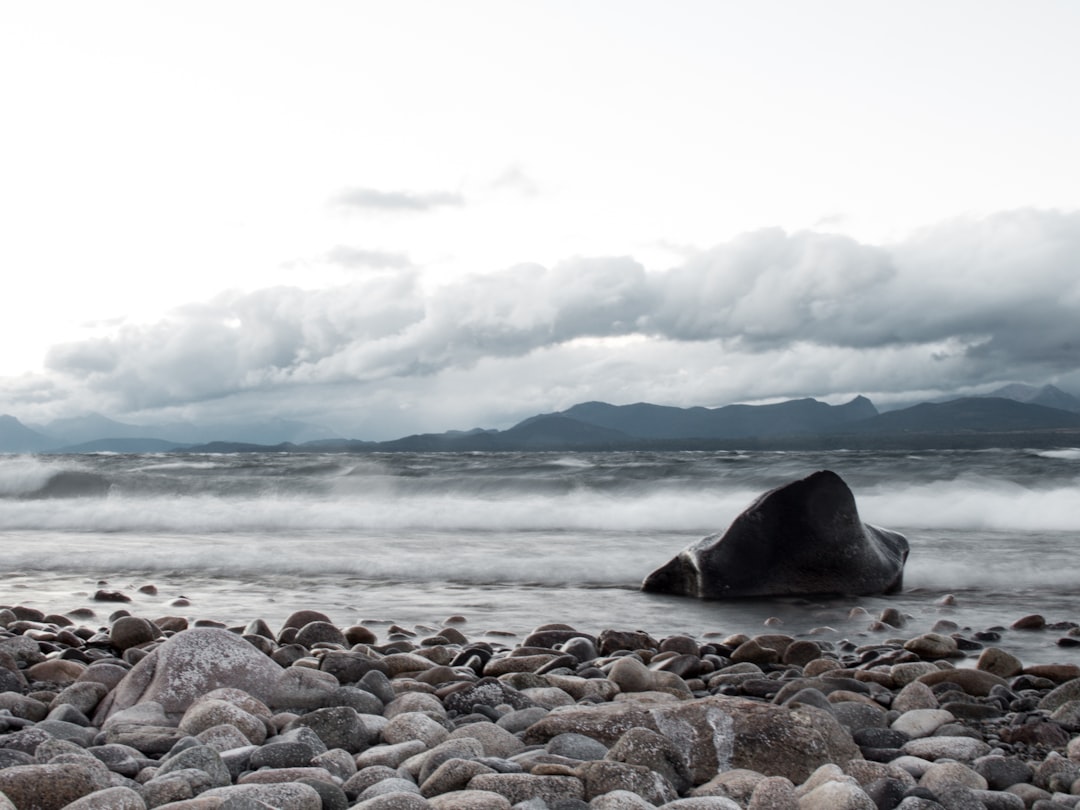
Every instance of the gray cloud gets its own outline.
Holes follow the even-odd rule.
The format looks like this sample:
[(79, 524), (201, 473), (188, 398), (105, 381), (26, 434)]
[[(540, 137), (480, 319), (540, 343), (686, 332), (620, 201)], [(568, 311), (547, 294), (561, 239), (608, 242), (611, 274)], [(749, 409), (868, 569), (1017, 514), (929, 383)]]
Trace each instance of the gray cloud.
[(459, 207), (465, 204), (461, 193), (441, 191), (425, 192), (421, 193), (410, 191), (386, 191), (364, 187), (352, 187), (344, 190), (334, 197), (333, 203), (344, 208), (372, 210), (390, 212), (423, 212), (442, 207)]
[(549, 267), (531, 264), (426, 287), (418, 271), (368, 276), (337, 289), (270, 288), (182, 308), (157, 324), (122, 328), (112, 336), (54, 347), (47, 360), (57, 388), (109, 404), (115, 413), (191, 406), (264, 407), (286, 416), (318, 408), (375, 437), (374, 423), (432, 429), (472, 425), (592, 399), (705, 405), (782, 396), (867, 394), (899, 398), (907, 391), (948, 392), (997, 382), (1078, 380), (1080, 364), (1080, 214), (1016, 210), (978, 221), (945, 222), (895, 246), (872, 246), (838, 235), (770, 230), (749, 233), (697, 255), (666, 271), (650, 272), (630, 257), (575, 258)]
[(414, 265), (405, 253), (361, 249), (338, 244), (326, 254), (327, 260), (334, 264), (353, 269), (410, 269)]

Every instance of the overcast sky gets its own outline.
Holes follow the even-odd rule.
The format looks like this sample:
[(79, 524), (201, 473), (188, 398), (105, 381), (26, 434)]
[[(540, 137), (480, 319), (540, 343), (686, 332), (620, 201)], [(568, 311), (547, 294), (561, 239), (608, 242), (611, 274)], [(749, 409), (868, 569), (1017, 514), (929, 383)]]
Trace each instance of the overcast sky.
[(520, 2), (64, 2), (0, 6), (0, 265), (3, 269), (0, 365), (0, 411), (33, 423), (95, 410), (125, 422), (278, 417), (307, 420), (356, 438), (387, 438), (420, 431), (507, 426), (526, 416), (590, 400), (712, 406), (811, 396), (835, 403), (862, 392), (883, 405), (1028, 381), (1080, 392), (1080, 61), (1080, 4), (1064, 0), (700, 2), (619, 0)]

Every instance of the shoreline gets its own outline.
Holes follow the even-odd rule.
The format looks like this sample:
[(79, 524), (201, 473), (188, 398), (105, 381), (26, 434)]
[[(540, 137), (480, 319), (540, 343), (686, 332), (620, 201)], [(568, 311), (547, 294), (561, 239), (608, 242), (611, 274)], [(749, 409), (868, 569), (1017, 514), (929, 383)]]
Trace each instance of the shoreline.
[[(262, 618), (232, 628), (209, 617), (152, 616), (104, 584), (94, 610), (60, 615), (18, 605), (0, 609), (0, 789), (19, 810), (33, 805), (12, 796), (58, 779), (50, 808), (163, 807), (174, 810), (216, 807), (245, 797), (271, 807), (604, 808), (662, 806), (702, 808), (952, 807), (960, 796), (987, 808), (1080, 806), (1080, 666), (1046, 661), (1026, 665), (1008, 651), (1008, 635), (978, 638), (941, 624), (932, 632), (905, 630), (899, 613), (878, 615), (883, 630), (853, 640), (785, 632), (782, 624), (754, 633), (658, 636), (614, 624), (593, 633), (561, 624), (539, 625), (526, 637), (489, 631), (477, 637), (464, 614), (430, 626), (403, 626), (382, 620), (342, 627), (316, 609), (297, 610), (275, 630)], [(1040, 619), (1017, 615), (1017, 631), (1037, 624)]]

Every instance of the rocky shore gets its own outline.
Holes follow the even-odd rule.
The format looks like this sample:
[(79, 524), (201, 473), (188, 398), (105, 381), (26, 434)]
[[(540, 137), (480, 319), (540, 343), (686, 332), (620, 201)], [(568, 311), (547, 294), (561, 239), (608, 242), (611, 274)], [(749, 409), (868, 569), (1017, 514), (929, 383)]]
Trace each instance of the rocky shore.
[(998, 645), (1004, 628), (972, 632), (946, 620), (927, 633), (906, 635), (896, 610), (871, 618), (877, 633), (853, 641), (786, 635), (772, 627), (760, 635), (654, 637), (645, 631), (614, 628), (593, 634), (563, 625), (541, 625), (521, 641), (488, 634), (471, 638), (465, 617), (450, 617), (440, 627), (337, 626), (317, 610), (298, 611), (276, 630), (258, 618), (239, 628), (177, 616), (143, 617), (111, 606), (59, 615), (15, 604), (0, 608), (0, 809), (37, 810), (250, 810), (255, 807), (294, 810), (530, 809), (833, 810), (1051, 810), (1080, 807), (1080, 667), (1070, 664), (1026, 665)]

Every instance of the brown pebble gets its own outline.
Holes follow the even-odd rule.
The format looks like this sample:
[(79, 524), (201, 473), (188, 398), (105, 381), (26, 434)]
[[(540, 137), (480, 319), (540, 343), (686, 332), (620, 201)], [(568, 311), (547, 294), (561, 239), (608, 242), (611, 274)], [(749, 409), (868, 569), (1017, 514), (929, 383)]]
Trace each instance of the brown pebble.
[(1023, 674), (1039, 678), (1044, 678), (1055, 683), (1060, 684), (1080, 677), (1080, 666), (1072, 664), (1044, 664), (1042, 665), (1031, 665), (1023, 669)]
[(1031, 614), (1017, 620), (1011, 625), (1011, 629), (1036, 630), (1043, 629), (1046, 624), (1045, 618), (1038, 614)]
[(377, 640), (376, 634), (367, 627), (360, 625), (352, 625), (343, 631), (344, 638), (349, 645), (364, 644), (374, 644)]

